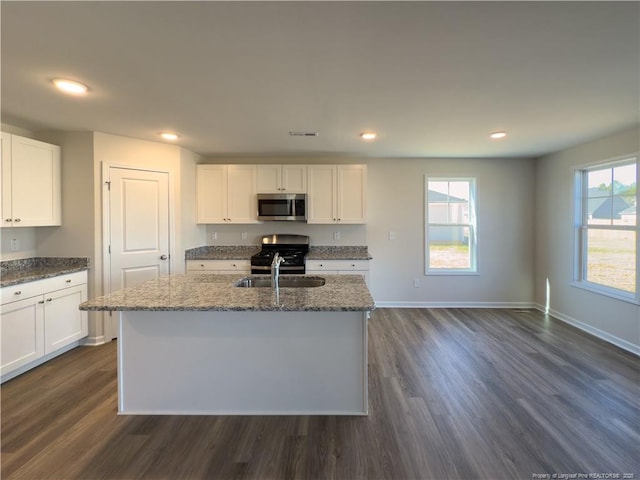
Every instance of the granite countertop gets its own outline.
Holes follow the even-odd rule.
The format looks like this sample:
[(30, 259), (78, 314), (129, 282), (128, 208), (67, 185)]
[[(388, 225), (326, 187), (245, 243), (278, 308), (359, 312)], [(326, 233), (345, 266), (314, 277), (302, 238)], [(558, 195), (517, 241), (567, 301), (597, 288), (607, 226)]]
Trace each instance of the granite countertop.
[(89, 268), (89, 258), (85, 257), (33, 257), (33, 258), (5, 261), (0, 262), (0, 287), (4, 287), (11, 286), (33, 281), (86, 270)]
[(327, 280), (324, 286), (310, 288), (280, 288), (277, 296), (271, 287), (251, 288), (234, 287), (234, 283), (245, 275), (188, 275), (180, 274), (164, 276), (81, 304), (79, 309), (94, 311), (372, 311), (376, 306), (362, 276), (356, 275), (322, 275)]
[[(219, 246), (211, 245), (190, 249), (185, 251), (185, 260), (248, 260), (253, 255), (257, 253), (261, 250), (261, 246)], [(368, 260), (372, 259), (366, 246), (311, 246), (306, 259), (321, 260)]]

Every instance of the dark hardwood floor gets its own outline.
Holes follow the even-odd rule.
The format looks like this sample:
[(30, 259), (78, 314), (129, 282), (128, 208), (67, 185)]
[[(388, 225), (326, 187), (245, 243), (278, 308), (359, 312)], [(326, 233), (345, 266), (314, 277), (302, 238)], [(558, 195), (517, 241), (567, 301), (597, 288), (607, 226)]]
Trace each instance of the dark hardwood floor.
[(374, 311), (369, 326), (369, 417), (300, 416), (117, 416), (116, 344), (78, 348), (1, 386), (1, 479), (97, 479), (368, 479), (532, 479), (541, 474), (576, 474), (616, 474), (591, 478), (640, 478), (640, 359), (535, 311), (457, 309), (382, 309)]

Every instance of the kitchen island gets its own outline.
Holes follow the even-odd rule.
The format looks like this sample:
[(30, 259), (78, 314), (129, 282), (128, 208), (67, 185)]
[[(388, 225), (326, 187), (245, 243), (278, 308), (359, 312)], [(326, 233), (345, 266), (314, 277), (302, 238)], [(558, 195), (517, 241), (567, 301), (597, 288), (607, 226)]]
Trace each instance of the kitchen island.
[(276, 291), (270, 287), (243, 288), (234, 286), (243, 275), (169, 275), (83, 303), (79, 308), (86, 310), (120, 312), (118, 343), (118, 411), (123, 414), (367, 415), (367, 319), (375, 304), (362, 277), (355, 275), (325, 275), (325, 285), (316, 287), (280, 288)]

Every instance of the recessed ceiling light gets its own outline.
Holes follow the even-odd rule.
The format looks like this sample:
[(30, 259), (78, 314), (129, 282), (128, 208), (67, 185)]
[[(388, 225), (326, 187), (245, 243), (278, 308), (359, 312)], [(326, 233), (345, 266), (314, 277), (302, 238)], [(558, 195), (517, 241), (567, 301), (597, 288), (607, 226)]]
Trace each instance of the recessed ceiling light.
[(372, 140), (376, 138), (377, 136), (378, 135), (374, 132), (362, 132), (360, 135), (360, 137), (364, 140)]
[(163, 139), (170, 141), (176, 141), (179, 137), (179, 135), (175, 133), (171, 132), (161, 132), (160, 135)]
[(87, 86), (81, 83), (72, 80), (59, 78), (53, 80), (53, 84), (60, 90), (66, 93), (74, 95), (81, 95), (85, 94), (88, 90)]
[(498, 131), (500, 132), (496, 132), (489, 134), (490, 138), (495, 139), (501, 139), (506, 137), (507, 135), (507, 133), (503, 131)]

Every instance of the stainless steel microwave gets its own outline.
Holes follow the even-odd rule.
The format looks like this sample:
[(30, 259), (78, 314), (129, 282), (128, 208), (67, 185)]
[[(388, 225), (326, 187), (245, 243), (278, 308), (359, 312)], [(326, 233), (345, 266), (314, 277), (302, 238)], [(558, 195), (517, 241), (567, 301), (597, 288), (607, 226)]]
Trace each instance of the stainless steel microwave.
[(306, 222), (307, 218), (307, 194), (286, 194), (275, 193), (271, 194), (257, 194), (258, 210), (258, 220), (265, 221), (297, 221)]

